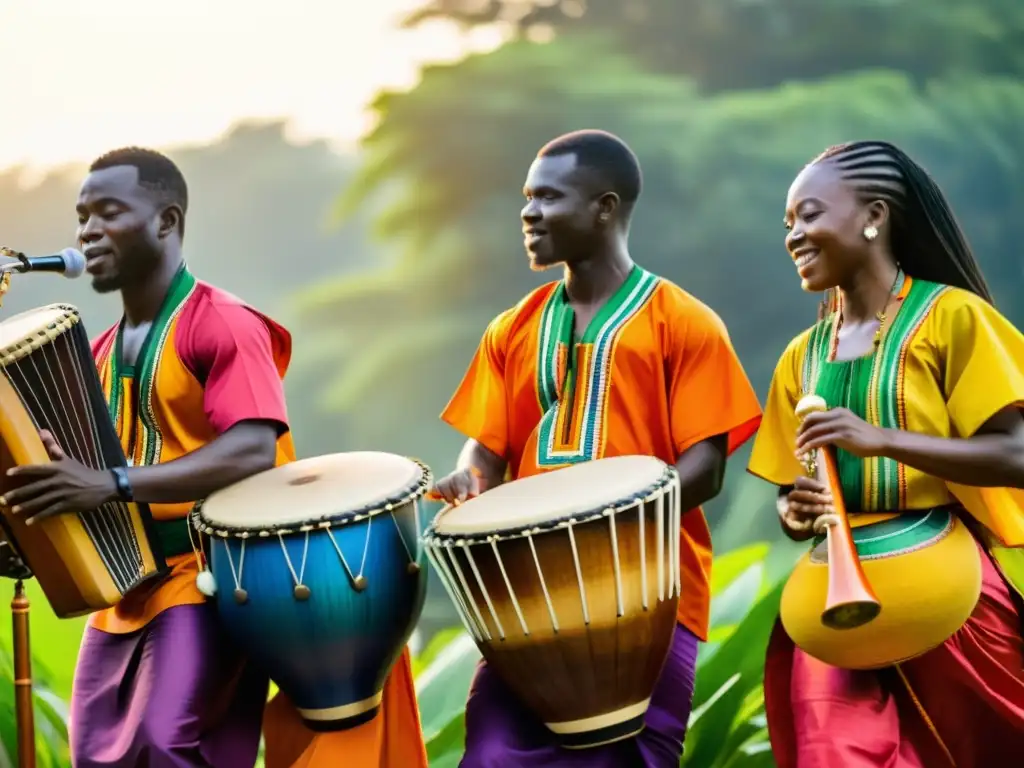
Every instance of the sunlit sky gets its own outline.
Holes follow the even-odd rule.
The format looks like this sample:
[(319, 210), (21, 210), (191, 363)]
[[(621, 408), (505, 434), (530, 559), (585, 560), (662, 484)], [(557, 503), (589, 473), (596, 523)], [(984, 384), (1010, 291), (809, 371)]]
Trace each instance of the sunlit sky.
[(399, 30), (396, 23), (403, 13), (422, 4), (417, 0), (176, 0), (0, 0), (0, 168), (22, 163), (35, 168), (68, 161), (84, 160), (125, 143), (158, 146), (211, 141), (241, 118), (290, 118), (294, 138), (324, 137), (349, 146), (372, 124), (365, 107), (380, 87), (405, 88), (414, 85), (420, 63), (456, 59), (471, 46), (479, 50), (497, 42), (494, 34), (479, 35), (467, 42), (449, 25), (435, 24), (416, 30)]

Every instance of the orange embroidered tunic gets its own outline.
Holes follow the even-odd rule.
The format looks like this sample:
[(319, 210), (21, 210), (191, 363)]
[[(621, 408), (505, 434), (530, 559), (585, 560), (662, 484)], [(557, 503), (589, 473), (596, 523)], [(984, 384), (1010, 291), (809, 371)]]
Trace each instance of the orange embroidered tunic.
[[(563, 282), (544, 285), (490, 323), (462, 382), (441, 417), (445, 422), (507, 460), (511, 477), (519, 478), (584, 461), (622, 455), (651, 455), (673, 465), (688, 448), (715, 435), (727, 435), (730, 454), (754, 434), (761, 419), (760, 405), (717, 313), (677, 286), (637, 266), (576, 341), (573, 337), (574, 317)], [(683, 586), (678, 621), (703, 640), (707, 638), (710, 604), (711, 536), (703, 511), (698, 508), (684, 514), (679, 541)]]

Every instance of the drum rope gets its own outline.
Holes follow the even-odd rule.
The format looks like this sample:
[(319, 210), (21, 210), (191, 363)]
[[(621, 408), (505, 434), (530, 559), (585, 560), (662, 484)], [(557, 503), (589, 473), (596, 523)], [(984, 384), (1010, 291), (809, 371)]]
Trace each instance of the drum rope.
[(590, 620), (586, 591), (582, 574), (578, 550), (573, 530), (574, 524), (571, 520), (567, 527), (580, 594), (583, 617), (585, 625), (589, 626)]
[[(53, 387), (33, 387), (23, 373), (3, 363), (0, 368), (37, 429), (47, 429), (68, 456), (93, 469), (104, 469), (97, 419), (78, 358), (79, 350), (70, 331), (66, 330), (20, 359), (28, 364), (38, 381), (46, 381), (40, 366), (44, 366)], [(128, 506), (121, 502), (111, 502), (85, 514), (76, 515), (112, 580), (122, 594), (135, 585), (143, 574), (143, 558)], [(75, 374), (69, 378), (61, 359), (71, 359)], [(59, 385), (53, 368), (58, 368), (63, 385)], [(22, 382), (15, 379), (14, 373), (21, 373)], [(73, 402), (70, 407), (64, 395), (69, 396)]]
[(482, 637), (477, 629), (475, 622), (471, 621), (461, 594), (453, 585), (452, 574), (444, 561), (442, 556), (433, 551), (428, 547), (426, 551), (428, 560), (434, 564), (441, 581), (441, 585), (452, 600), (460, 619), (475, 642), (480, 642)]
[(672, 538), (674, 544), (672, 560), (669, 565), (675, 571), (675, 594), (669, 597), (681, 597), (681, 570), (680, 555), (681, 519), (681, 486), (678, 474), (674, 473), (670, 488), (672, 529), (673, 533)]
[(420, 554), (420, 538), (419, 533), (420, 529), (419, 498), (413, 502), (414, 512), (414, 521), (416, 532), (415, 555), (406, 541), (401, 528), (393, 512), (389, 513), (395, 527), (397, 535), (403, 546), (411, 563), (418, 563)]
[(242, 537), (240, 548), (240, 557), (238, 569), (236, 570), (229, 543), (227, 539), (222, 540), (234, 583), (236, 592), (242, 589), (242, 580), (244, 572), (244, 566), (246, 547), (246, 539)]
[(186, 526), (190, 544), (197, 561), (203, 569), (208, 568), (208, 565), (202, 535), (198, 530), (193, 531), (193, 525), (190, 524)]
[[(330, 528), (326, 529), (330, 540), (335, 549), (343, 568), (354, 587), (360, 579), (364, 579), (364, 571), (371, 539), (372, 529), (373, 517), (368, 517), (366, 527), (366, 535), (358, 574), (353, 574), (352, 570), (343, 552), (334, 537), (333, 532)], [(400, 533), (398, 538), (402, 539)]]
[(325, 529), (332, 544), (339, 558), (339, 560), (351, 584), (355, 584), (356, 578), (351, 569), (344, 554), (340, 548), (335, 538), (332, 530), (329, 527)]
[[(297, 574), (293, 565), (282, 533), (278, 531), (277, 535), (287, 566), (293, 578), (295, 587), (302, 585), (307, 560), (310, 534), (307, 530), (304, 535), (303, 550), (299, 571)], [(243, 553), (245, 540), (243, 539)], [(364, 554), (364, 563), (365, 561), (365, 552)]]
[(646, 557), (645, 532), (646, 519), (645, 510), (646, 499), (641, 499), (637, 501), (637, 510), (639, 530), (640, 570), (642, 605), (643, 610), (648, 610), (648, 587)]
[(504, 629), (495, 609), (490, 595), (477, 567), (470, 547), (465, 547), (464, 552), (468, 562), (473, 572), (480, 590), (484, 598), (499, 635), (499, 639), (504, 640), (506, 636)]
[(498, 550), (496, 537), (492, 537), (490, 541), (493, 552), (513, 606), (515, 612), (519, 620), (524, 635), (529, 636), (530, 634), (524, 615), (521, 609), (516, 595), (509, 578), (503, 561)]
[(454, 586), (452, 577), (443, 556), (434, 552), (430, 548), (426, 549), (427, 556), (434, 564), (439, 573), (442, 584), (456, 608), (462, 621), (476, 642), (480, 642), (483, 638), (475, 622), (470, 617), (462, 596)]
[(363, 551), (361, 557), (359, 571), (356, 579), (364, 577), (365, 567), (369, 551), (374, 517), (367, 518), (366, 537), (364, 541)]
[[(467, 581), (453, 549), (450, 545), (445, 545), (458, 578), (458, 580), (467, 596), (472, 594)], [(475, 615), (483, 634), (488, 641), (492, 639), (490, 631), (483, 619), (483, 617), (475, 600), (468, 600), (470, 607)]]
[(665, 516), (664, 506), (665, 496), (663, 494), (658, 496), (656, 503), (656, 539), (657, 561), (658, 602), (664, 601), (665, 597), (665, 545), (664, 538)]
[(539, 577), (542, 590), (551, 620), (553, 631), (557, 634), (559, 630), (559, 626), (556, 613), (554, 607), (546, 582), (533, 538), (532, 534), (527, 534), (526, 536)]
[(613, 570), (615, 581), (617, 616), (621, 618), (624, 614), (623, 594), (617, 535), (615, 516), (615, 509), (607, 509), (609, 522), (613, 565)]
[(668, 584), (667, 597), (671, 600), (676, 594), (676, 569), (678, 565), (678, 546), (680, 534), (680, 527), (676, 519), (673, 491), (674, 489), (671, 485), (667, 494), (669, 507), (668, 518), (668, 562), (667, 566), (668, 574)]

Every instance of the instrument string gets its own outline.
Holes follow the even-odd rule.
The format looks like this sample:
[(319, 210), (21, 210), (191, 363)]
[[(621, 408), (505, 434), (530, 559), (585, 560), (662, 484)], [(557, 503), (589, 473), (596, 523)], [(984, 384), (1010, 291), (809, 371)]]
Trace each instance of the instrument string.
[[(103, 441), (98, 419), (108, 417), (89, 396), (80, 357), (88, 343), (75, 336), (84, 336), (84, 330), (76, 325), (17, 361), (0, 366), (12, 388), (21, 401), (36, 428), (49, 431), (66, 455), (95, 470), (108, 469), (103, 453)], [(122, 502), (112, 502), (76, 515), (119, 591), (125, 593), (137, 584), (144, 571), (143, 557), (128, 505)]]
[[(138, 575), (142, 575), (144, 563), (142, 549), (135, 532), (131, 514), (127, 504), (118, 502), (114, 507), (117, 514), (116, 519), (120, 525), (120, 533), (123, 537), (122, 541), (126, 542), (131, 545), (132, 551), (129, 556), (138, 567)], [(81, 357), (77, 354), (72, 353), (76, 350), (71, 350), (71, 358), (75, 375), (73, 379), (77, 384), (78, 391), (81, 401), (85, 405), (84, 410), (94, 446), (99, 447), (102, 443), (94, 410), (88, 407), (89, 398), (84, 384), (85, 380)], [(96, 455), (97, 469), (103, 465), (99, 454)], [(93, 365), (91, 353), (86, 362), (89, 365)], [(103, 419), (108, 419), (106, 411), (101, 411)], [(63, 375), (64, 368), (60, 367)]]
[[(67, 353), (74, 353), (68, 333), (64, 333), (22, 360), (31, 367), (37, 383), (45, 383), (44, 372), (49, 375), (52, 386), (33, 387), (27, 386), (40, 410), (35, 426), (49, 430), (60, 447), (66, 454), (93, 469), (100, 469), (101, 465), (95, 443), (88, 439), (83, 429), (76, 431), (68, 415), (68, 404), (61, 394), (74, 396), (74, 392), (58, 387), (53, 371), (55, 367), (63, 369), (62, 360)], [(111, 522), (103, 515), (93, 522), (98, 534), (102, 529), (102, 537), (107, 539), (112, 532)], [(117, 568), (119, 578), (128, 578), (130, 571), (126, 570), (126, 564), (121, 557), (116, 557), (111, 564)], [(72, 402), (70, 411), (79, 413), (83, 402)], [(45, 400), (45, 408), (38, 395), (37, 391)], [(98, 545), (97, 537), (92, 537), (94, 545)], [(41, 366), (39, 358), (44, 362)]]

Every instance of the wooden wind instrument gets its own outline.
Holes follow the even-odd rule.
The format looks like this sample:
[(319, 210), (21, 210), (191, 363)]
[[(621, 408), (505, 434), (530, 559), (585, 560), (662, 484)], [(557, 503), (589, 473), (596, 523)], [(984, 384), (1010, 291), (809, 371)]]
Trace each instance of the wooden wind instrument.
[[(827, 542), (828, 584), (826, 604), (821, 616), (822, 624), (831, 629), (852, 629), (868, 623), (877, 617), (881, 610), (881, 604), (866, 577), (857, 552), (844, 502), (835, 459), (830, 448), (820, 448), (804, 456), (803, 462), (808, 476), (819, 480), (826, 486), (833, 500), (830, 512), (818, 518), (814, 529), (819, 534), (824, 527)], [(828, 411), (828, 406), (824, 399), (816, 395), (806, 395), (796, 405), (796, 414), (801, 423), (810, 413)]]

